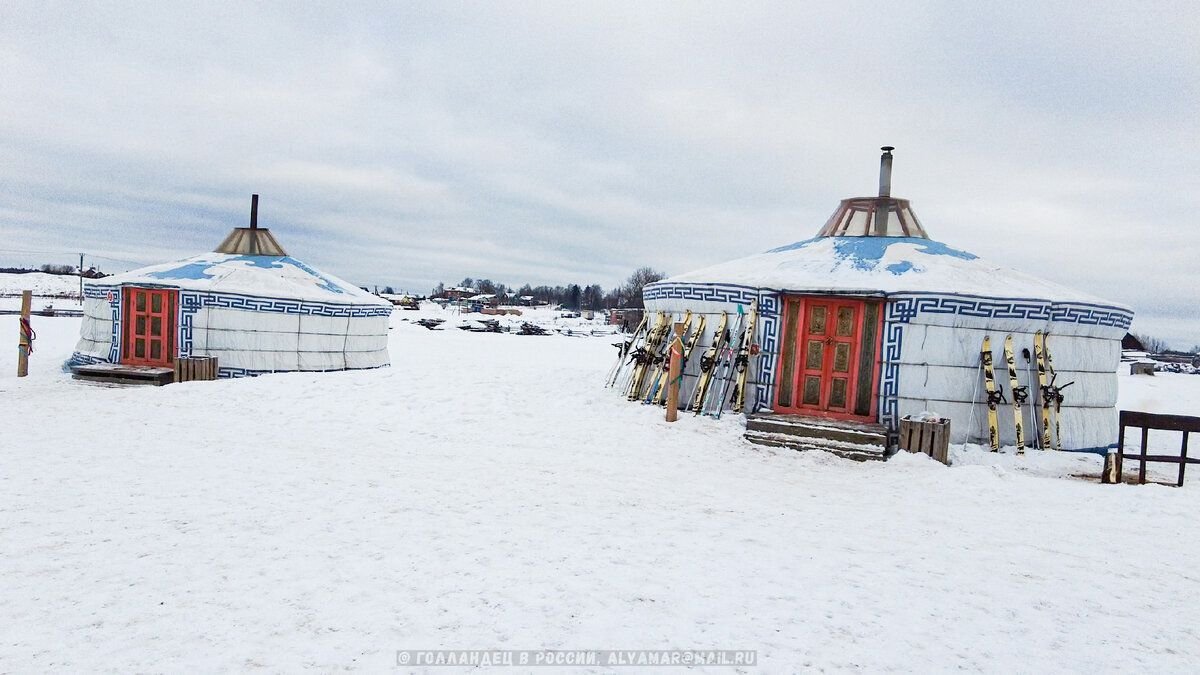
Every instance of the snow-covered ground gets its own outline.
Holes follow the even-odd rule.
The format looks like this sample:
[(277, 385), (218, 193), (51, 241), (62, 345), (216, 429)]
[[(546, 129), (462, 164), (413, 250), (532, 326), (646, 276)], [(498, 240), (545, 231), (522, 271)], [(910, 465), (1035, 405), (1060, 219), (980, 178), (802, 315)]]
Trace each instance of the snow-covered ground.
[[(791, 673), (802, 669), (1193, 672), (1200, 661), (1199, 471), (1185, 488), (1113, 486), (1070, 476), (1098, 473), (1097, 457), (1033, 452), (1023, 458), (956, 448), (954, 468), (906, 454), (886, 463), (856, 463), (816, 452), (777, 451), (745, 443), (739, 418), (662, 420), (662, 410), (628, 403), (601, 386), (614, 354), (609, 339), (430, 331), (403, 319), (427, 313), (394, 313), (390, 369), (329, 374), (290, 374), (153, 388), (107, 388), (74, 383), (59, 368), (74, 345), (79, 319), (40, 317), (31, 377), (14, 379), (15, 348), (0, 354), (0, 671), (389, 670), (399, 649), (557, 649), (718, 648), (758, 650), (759, 670)], [(1162, 374), (1121, 379), (1123, 408), (1200, 413), (1200, 377)], [(16, 317), (0, 315), (0, 333), (16, 341)]]
[(32, 290), (35, 296), (59, 296), (68, 295), (76, 298), (79, 293), (79, 276), (57, 275), (40, 272), (20, 273), (0, 273), (0, 296), (18, 295), (25, 290)]

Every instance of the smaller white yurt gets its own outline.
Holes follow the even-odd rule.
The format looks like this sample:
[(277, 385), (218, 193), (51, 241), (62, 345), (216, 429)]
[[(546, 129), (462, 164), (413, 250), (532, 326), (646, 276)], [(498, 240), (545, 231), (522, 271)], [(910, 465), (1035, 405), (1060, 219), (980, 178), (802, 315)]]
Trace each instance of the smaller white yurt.
[(287, 255), (268, 230), (257, 226), (257, 198), (254, 194), (249, 228), (235, 228), (217, 250), (182, 260), (155, 265), (85, 283), (82, 334), (68, 365), (85, 366), (102, 363), (171, 368), (177, 358), (216, 356), (219, 377), (235, 377), (287, 371), (329, 371), (375, 368), (389, 365), (388, 326), (392, 304), (345, 281), (319, 271)]
[[(892, 147), (882, 149), (879, 196), (845, 199), (815, 237), (647, 285), (642, 293), (647, 310), (675, 316), (707, 314), (711, 326), (719, 315), (757, 307), (756, 354), (750, 363), (745, 412), (843, 423), (842, 431), (881, 428), (894, 438), (901, 418), (930, 411), (950, 420), (952, 442), (990, 443), (993, 430), (988, 422), (982, 352), (984, 337), (989, 338), (997, 389), (1008, 394), (995, 431), (1001, 443), (1012, 446), (1020, 433), (1025, 445), (1043, 445), (1048, 432), (1062, 449), (1100, 452), (1117, 442), (1117, 375), (1121, 343), (1134, 315), (1128, 307), (1018, 271), (992, 264), (973, 254), (930, 238), (907, 201), (890, 196)], [(1018, 393), (1029, 392), (1025, 404), (1014, 410), (1004, 348), (1006, 340), (1013, 346)], [(1045, 345), (1052, 386), (1044, 391), (1033, 359), (1038, 339)], [(689, 359), (682, 400), (696, 379), (700, 359)], [(1057, 393), (1052, 425), (1044, 423), (1044, 402)], [(696, 349), (712, 344), (712, 335), (705, 335)]]

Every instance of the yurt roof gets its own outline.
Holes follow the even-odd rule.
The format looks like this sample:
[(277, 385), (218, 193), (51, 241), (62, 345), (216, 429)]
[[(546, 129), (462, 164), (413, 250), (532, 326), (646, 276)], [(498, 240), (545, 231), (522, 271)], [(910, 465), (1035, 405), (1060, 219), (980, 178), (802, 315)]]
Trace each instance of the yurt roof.
[(1035, 276), (993, 264), (973, 254), (930, 239), (915, 237), (819, 237), (798, 242), (762, 253), (671, 277), (658, 284), (729, 284), (799, 293), (888, 295), (907, 292), (937, 292), (989, 297), (1032, 299), (1062, 302), (1072, 302), (1128, 308)]
[(929, 238), (908, 201), (891, 197), (892, 146), (884, 146), (881, 158), (878, 196), (843, 200), (816, 237), (758, 254), (669, 278), (646, 287), (670, 284), (731, 284), (777, 291), (816, 294), (890, 295), (908, 292), (957, 294), (986, 297), (1084, 303), (1129, 309), (1121, 305), (1019, 271), (992, 264), (975, 255)]
[(339, 278), (322, 272), (286, 254), (269, 230), (258, 226), (259, 195), (253, 194), (251, 202), (250, 227), (235, 227), (215, 251), (176, 261), (158, 264), (95, 280), (85, 285), (100, 287), (128, 285), (139, 286), (166, 286), (198, 291), (221, 292), (258, 297), (345, 304), (361, 304), (390, 306), (390, 302)]
[(191, 290), (223, 292), (262, 297), (348, 304), (370, 304), (389, 305), (388, 301), (373, 295), (342, 279), (322, 272), (290, 256), (273, 256), (230, 254), (211, 252), (176, 261), (158, 264), (92, 281), (88, 285), (99, 286), (139, 285), (176, 287)]

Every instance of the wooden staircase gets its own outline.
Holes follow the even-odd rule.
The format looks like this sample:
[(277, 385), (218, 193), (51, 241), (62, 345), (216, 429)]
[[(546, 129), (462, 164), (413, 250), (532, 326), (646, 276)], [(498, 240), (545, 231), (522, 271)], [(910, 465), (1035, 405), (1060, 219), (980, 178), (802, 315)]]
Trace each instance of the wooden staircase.
[(840, 421), (794, 415), (783, 415), (767, 413), (755, 413), (747, 416), (746, 440), (760, 445), (798, 450), (824, 450), (849, 459), (860, 461), (887, 459), (891, 454), (887, 428), (879, 424)]

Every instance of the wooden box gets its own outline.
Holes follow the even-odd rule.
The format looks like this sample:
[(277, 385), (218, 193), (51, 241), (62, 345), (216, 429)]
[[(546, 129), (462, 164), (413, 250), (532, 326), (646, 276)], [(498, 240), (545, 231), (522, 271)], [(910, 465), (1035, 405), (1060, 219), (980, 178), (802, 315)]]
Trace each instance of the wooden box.
[(215, 380), (218, 376), (218, 358), (213, 356), (187, 357), (176, 358), (174, 365), (174, 382), (180, 382), (210, 380)]
[(923, 453), (944, 464), (949, 464), (948, 450), (950, 435), (950, 422), (947, 418), (937, 422), (932, 422), (912, 420), (909, 415), (900, 420), (899, 433), (899, 447), (903, 450), (915, 453)]

